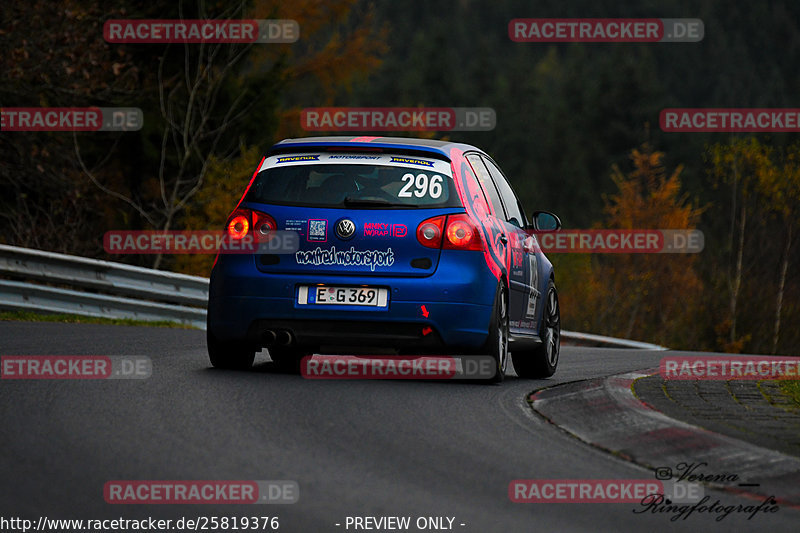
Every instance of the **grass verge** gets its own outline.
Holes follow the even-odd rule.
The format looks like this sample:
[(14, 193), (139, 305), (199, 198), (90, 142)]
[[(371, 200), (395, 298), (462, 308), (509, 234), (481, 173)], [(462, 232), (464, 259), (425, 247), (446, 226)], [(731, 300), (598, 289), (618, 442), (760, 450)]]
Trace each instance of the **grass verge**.
[(198, 329), (190, 325), (167, 321), (147, 321), (131, 319), (121, 319), (92, 317), (69, 314), (49, 314), (26, 311), (2, 311), (0, 314), (0, 321), (21, 321), (44, 322), (74, 323), (95, 324), (137, 326), (160, 327), (184, 329)]
[(800, 409), (800, 381), (796, 380), (784, 380), (780, 382), (780, 388), (782, 392), (792, 399), (793, 407)]

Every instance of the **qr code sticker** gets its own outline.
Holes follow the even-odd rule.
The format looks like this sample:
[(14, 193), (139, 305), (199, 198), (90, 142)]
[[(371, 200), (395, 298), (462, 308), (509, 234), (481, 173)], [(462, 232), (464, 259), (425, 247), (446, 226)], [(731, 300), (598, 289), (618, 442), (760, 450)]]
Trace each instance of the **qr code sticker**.
[(327, 220), (309, 220), (308, 224), (308, 228), (307, 237), (308, 241), (318, 241), (325, 242), (327, 239)]

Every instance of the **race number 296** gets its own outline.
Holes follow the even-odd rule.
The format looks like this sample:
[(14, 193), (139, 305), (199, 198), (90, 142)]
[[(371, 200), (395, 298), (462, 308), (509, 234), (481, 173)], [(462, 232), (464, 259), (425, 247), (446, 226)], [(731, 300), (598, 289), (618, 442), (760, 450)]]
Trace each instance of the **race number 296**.
[(417, 174), (416, 178), (411, 172), (403, 175), (401, 179), (405, 184), (398, 193), (398, 197), (412, 197), (412, 195), (418, 198), (422, 198), (428, 195), (432, 198), (439, 198), (442, 194), (442, 185), (443, 177), (437, 174), (433, 176), (429, 179), (428, 175), (423, 173)]

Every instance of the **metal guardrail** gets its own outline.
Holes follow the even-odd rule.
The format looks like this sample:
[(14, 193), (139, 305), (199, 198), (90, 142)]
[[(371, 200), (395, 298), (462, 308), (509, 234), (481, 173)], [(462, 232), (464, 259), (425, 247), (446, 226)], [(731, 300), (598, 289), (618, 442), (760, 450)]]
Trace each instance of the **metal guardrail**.
[[(0, 245), (0, 275), (71, 287), (68, 289), (27, 282), (0, 280), (0, 309), (27, 310), (42, 312), (75, 314), (84, 316), (114, 318), (127, 318), (146, 321), (169, 321), (183, 323), (205, 330), (209, 280), (205, 278), (56, 253), (4, 245)], [(578, 344), (652, 350), (667, 350), (664, 346), (604, 336), (561, 330), (562, 337)]]
[(587, 346), (608, 347), (619, 347), (623, 348), (662, 351), (667, 350), (670, 348), (654, 344), (593, 334), (563, 330), (561, 332), (562, 338), (568, 339), (576, 344)]
[[(0, 280), (0, 308), (110, 318), (126, 318), (148, 321), (172, 321), (204, 329), (208, 291), (208, 279), (105, 261), (5, 245), (0, 245), (0, 275), (20, 278), (27, 281)], [(28, 280), (69, 287), (63, 288), (29, 282)]]
[(0, 274), (18, 276), (27, 279), (64, 284), (127, 296), (198, 306), (205, 306), (208, 298), (208, 279), (206, 278), (156, 270), (107, 261), (4, 245), (0, 245)]

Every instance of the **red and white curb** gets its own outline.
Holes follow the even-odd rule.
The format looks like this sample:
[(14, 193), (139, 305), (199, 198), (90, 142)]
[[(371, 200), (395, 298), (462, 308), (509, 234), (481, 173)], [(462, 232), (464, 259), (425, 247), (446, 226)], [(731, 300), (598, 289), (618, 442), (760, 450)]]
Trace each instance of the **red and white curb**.
[(695, 474), (706, 474), (722, 481), (704, 482), (707, 486), (759, 499), (772, 495), (780, 504), (800, 508), (800, 459), (772, 450), (703, 429), (671, 418), (645, 404), (635, 397), (630, 385), (637, 379), (658, 374), (658, 368), (554, 386), (534, 393), (528, 398), (532, 409), (555, 425), (586, 443), (609, 452), (654, 471), (668, 469), (677, 472), (691, 464), (696, 466)]

